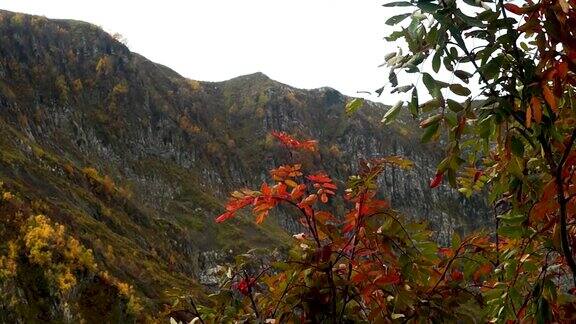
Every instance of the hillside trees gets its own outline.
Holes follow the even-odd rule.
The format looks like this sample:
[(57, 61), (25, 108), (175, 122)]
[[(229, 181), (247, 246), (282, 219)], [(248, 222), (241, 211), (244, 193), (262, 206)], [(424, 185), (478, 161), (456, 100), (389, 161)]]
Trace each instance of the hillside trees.
[[(294, 247), (286, 261), (267, 265), (246, 261), (246, 255), (228, 273), (225, 289), (218, 294), (220, 310), (201, 308), (199, 312), (207, 319), (221, 320), (226, 317), (274, 321), (331, 322), (358, 321), (459, 321), (524, 322), (573, 321), (576, 315), (576, 263), (574, 259), (576, 224), (576, 189), (574, 185), (576, 126), (573, 106), (576, 65), (575, 2), (570, 0), (546, 0), (534, 2), (421, 0), (388, 2), (385, 6), (404, 11), (388, 19), (387, 24), (402, 26), (386, 39), (400, 43), (398, 52), (387, 55), (392, 92), (407, 93), (409, 100), (392, 108), (382, 121), (389, 124), (404, 106), (421, 123), (423, 142), (441, 140), (446, 156), (431, 179), (429, 187), (434, 188), (446, 182), (467, 196), (486, 189), (496, 215), (493, 232), (453, 238), (451, 246), (441, 247), (430, 241), (425, 226), (405, 221), (377, 196), (376, 178), (386, 166), (409, 167), (408, 163), (397, 156), (362, 162), (359, 175), (351, 177), (342, 196), (348, 209), (344, 214), (330, 205), (340, 189), (325, 172), (306, 172), (296, 163), (272, 170), (273, 184), (263, 184), (260, 190), (242, 190), (234, 193), (219, 221), (231, 219), (240, 209), (252, 208), (258, 223), (264, 221), (271, 210), (283, 204), (294, 209), (306, 231), (294, 237)], [(310, 150), (313, 146), (284, 134), (277, 137), (289, 150)], [(346, 110), (351, 114), (361, 106), (355, 100)], [(428, 92), (425, 97), (417, 91), (420, 80)]]

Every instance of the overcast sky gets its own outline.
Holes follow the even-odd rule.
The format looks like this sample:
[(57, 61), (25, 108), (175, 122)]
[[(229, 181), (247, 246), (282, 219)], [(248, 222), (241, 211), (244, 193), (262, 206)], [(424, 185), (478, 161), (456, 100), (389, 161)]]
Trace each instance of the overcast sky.
[[(383, 57), (395, 48), (382, 39), (391, 31), (384, 24), (386, 17), (392, 15), (391, 9), (382, 7), (383, 0), (241, 0), (142, 1), (14, 0), (3, 0), (0, 4), (2, 9), (46, 16), (50, 18), (66, 18), (87, 21), (102, 27), (110, 33), (119, 32), (127, 39), (130, 49), (154, 61), (168, 66), (186, 77), (198, 80), (219, 81), (259, 71), (278, 81), (301, 88), (332, 87), (348, 95), (354, 95), (359, 91), (372, 91), (383, 85), (387, 79), (386, 70), (376, 67), (383, 62)], [(393, 98), (383, 96), (379, 101), (394, 103)]]

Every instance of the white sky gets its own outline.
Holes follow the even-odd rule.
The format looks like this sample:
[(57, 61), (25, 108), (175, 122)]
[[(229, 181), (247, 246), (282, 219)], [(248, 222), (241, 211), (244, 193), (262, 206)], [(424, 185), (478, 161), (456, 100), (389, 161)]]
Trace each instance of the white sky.
[[(66, 18), (86, 21), (99, 25), (109, 32), (119, 32), (127, 39), (130, 49), (145, 56), (153, 61), (166, 65), (186, 77), (198, 80), (219, 81), (259, 71), (278, 81), (301, 88), (332, 87), (348, 95), (357, 95), (357, 91), (372, 91), (387, 83), (387, 70), (376, 67), (383, 62), (383, 57), (394, 49), (394, 45), (388, 44), (383, 39), (390, 31), (383, 22), (394, 13), (380, 5), (386, 0), (237, 0), (143, 1), (13, 0), (3, 0), (0, 4), (2, 9), (46, 16), (50, 18)], [(384, 94), (378, 101), (392, 103), (396, 101)]]

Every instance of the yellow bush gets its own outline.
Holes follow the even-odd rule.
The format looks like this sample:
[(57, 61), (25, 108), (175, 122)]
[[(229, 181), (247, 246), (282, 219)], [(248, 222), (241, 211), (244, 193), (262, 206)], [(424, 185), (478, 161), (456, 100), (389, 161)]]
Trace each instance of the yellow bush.
[(113, 95), (125, 94), (128, 93), (128, 84), (124, 81), (121, 82), (115, 85), (112, 91)]
[(60, 291), (65, 292), (74, 286), (77, 280), (73, 272), (83, 270), (96, 271), (96, 264), (91, 250), (86, 248), (76, 239), (66, 234), (64, 226), (57, 223), (52, 223), (45, 215), (38, 215), (30, 218), (27, 224), (24, 228), (24, 250), (30, 262), (43, 267), (46, 273), (56, 285)]
[(7, 191), (2, 194), (2, 199), (5, 201), (9, 201), (14, 199), (14, 195), (10, 192)]
[(8, 256), (0, 256), (0, 281), (4, 279), (11, 278), (16, 274), (17, 267), (18, 247), (12, 240), (8, 244)]
[(193, 80), (187, 80), (190, 87), (193, 91), (196, 91), (201, 89), (201, 85), (199, 81)]
[(96, 72), (99, 74), (108, 74), (111, 70), (112, 66), (112, 62), (109, 56), (105, 55), (106, 56), (101, 57), (97, 63), (96, 68)]
[(86, 167), (82, 169), (82, 172), (90, 179), (96, 180), (97, 181), (101, 178), (98, 171), (94, 168), (90, 167)]
[(59, 274), (57, 277), (57, 281), (60, 291), (65, 292), (69, 291), (69, 290), (75, 286), (77, 281), (76, 280), (75, 276), (71, 273), (69, 269), (66, 269), (64, 273)]

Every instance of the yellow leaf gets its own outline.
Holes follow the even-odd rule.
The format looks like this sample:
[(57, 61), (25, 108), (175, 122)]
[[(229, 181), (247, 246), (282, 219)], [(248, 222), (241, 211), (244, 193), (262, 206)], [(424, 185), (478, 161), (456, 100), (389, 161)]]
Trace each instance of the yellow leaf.
[(288, 179), (284, 181), (286, 185), (287, 185), (293, 188), (299, 185), (294, 181), (290, 179)]
[(261, 224), (266, 218), (268, 216), (268, 212), (267, 210), (259, 213), (258, 214), (256, 220), (256, 222), (257, 224)]
[(560, 0), (558, 1), (563, 12), (566, 14), (569, 12), (570, 8), (570, 6), (567, 0)]

